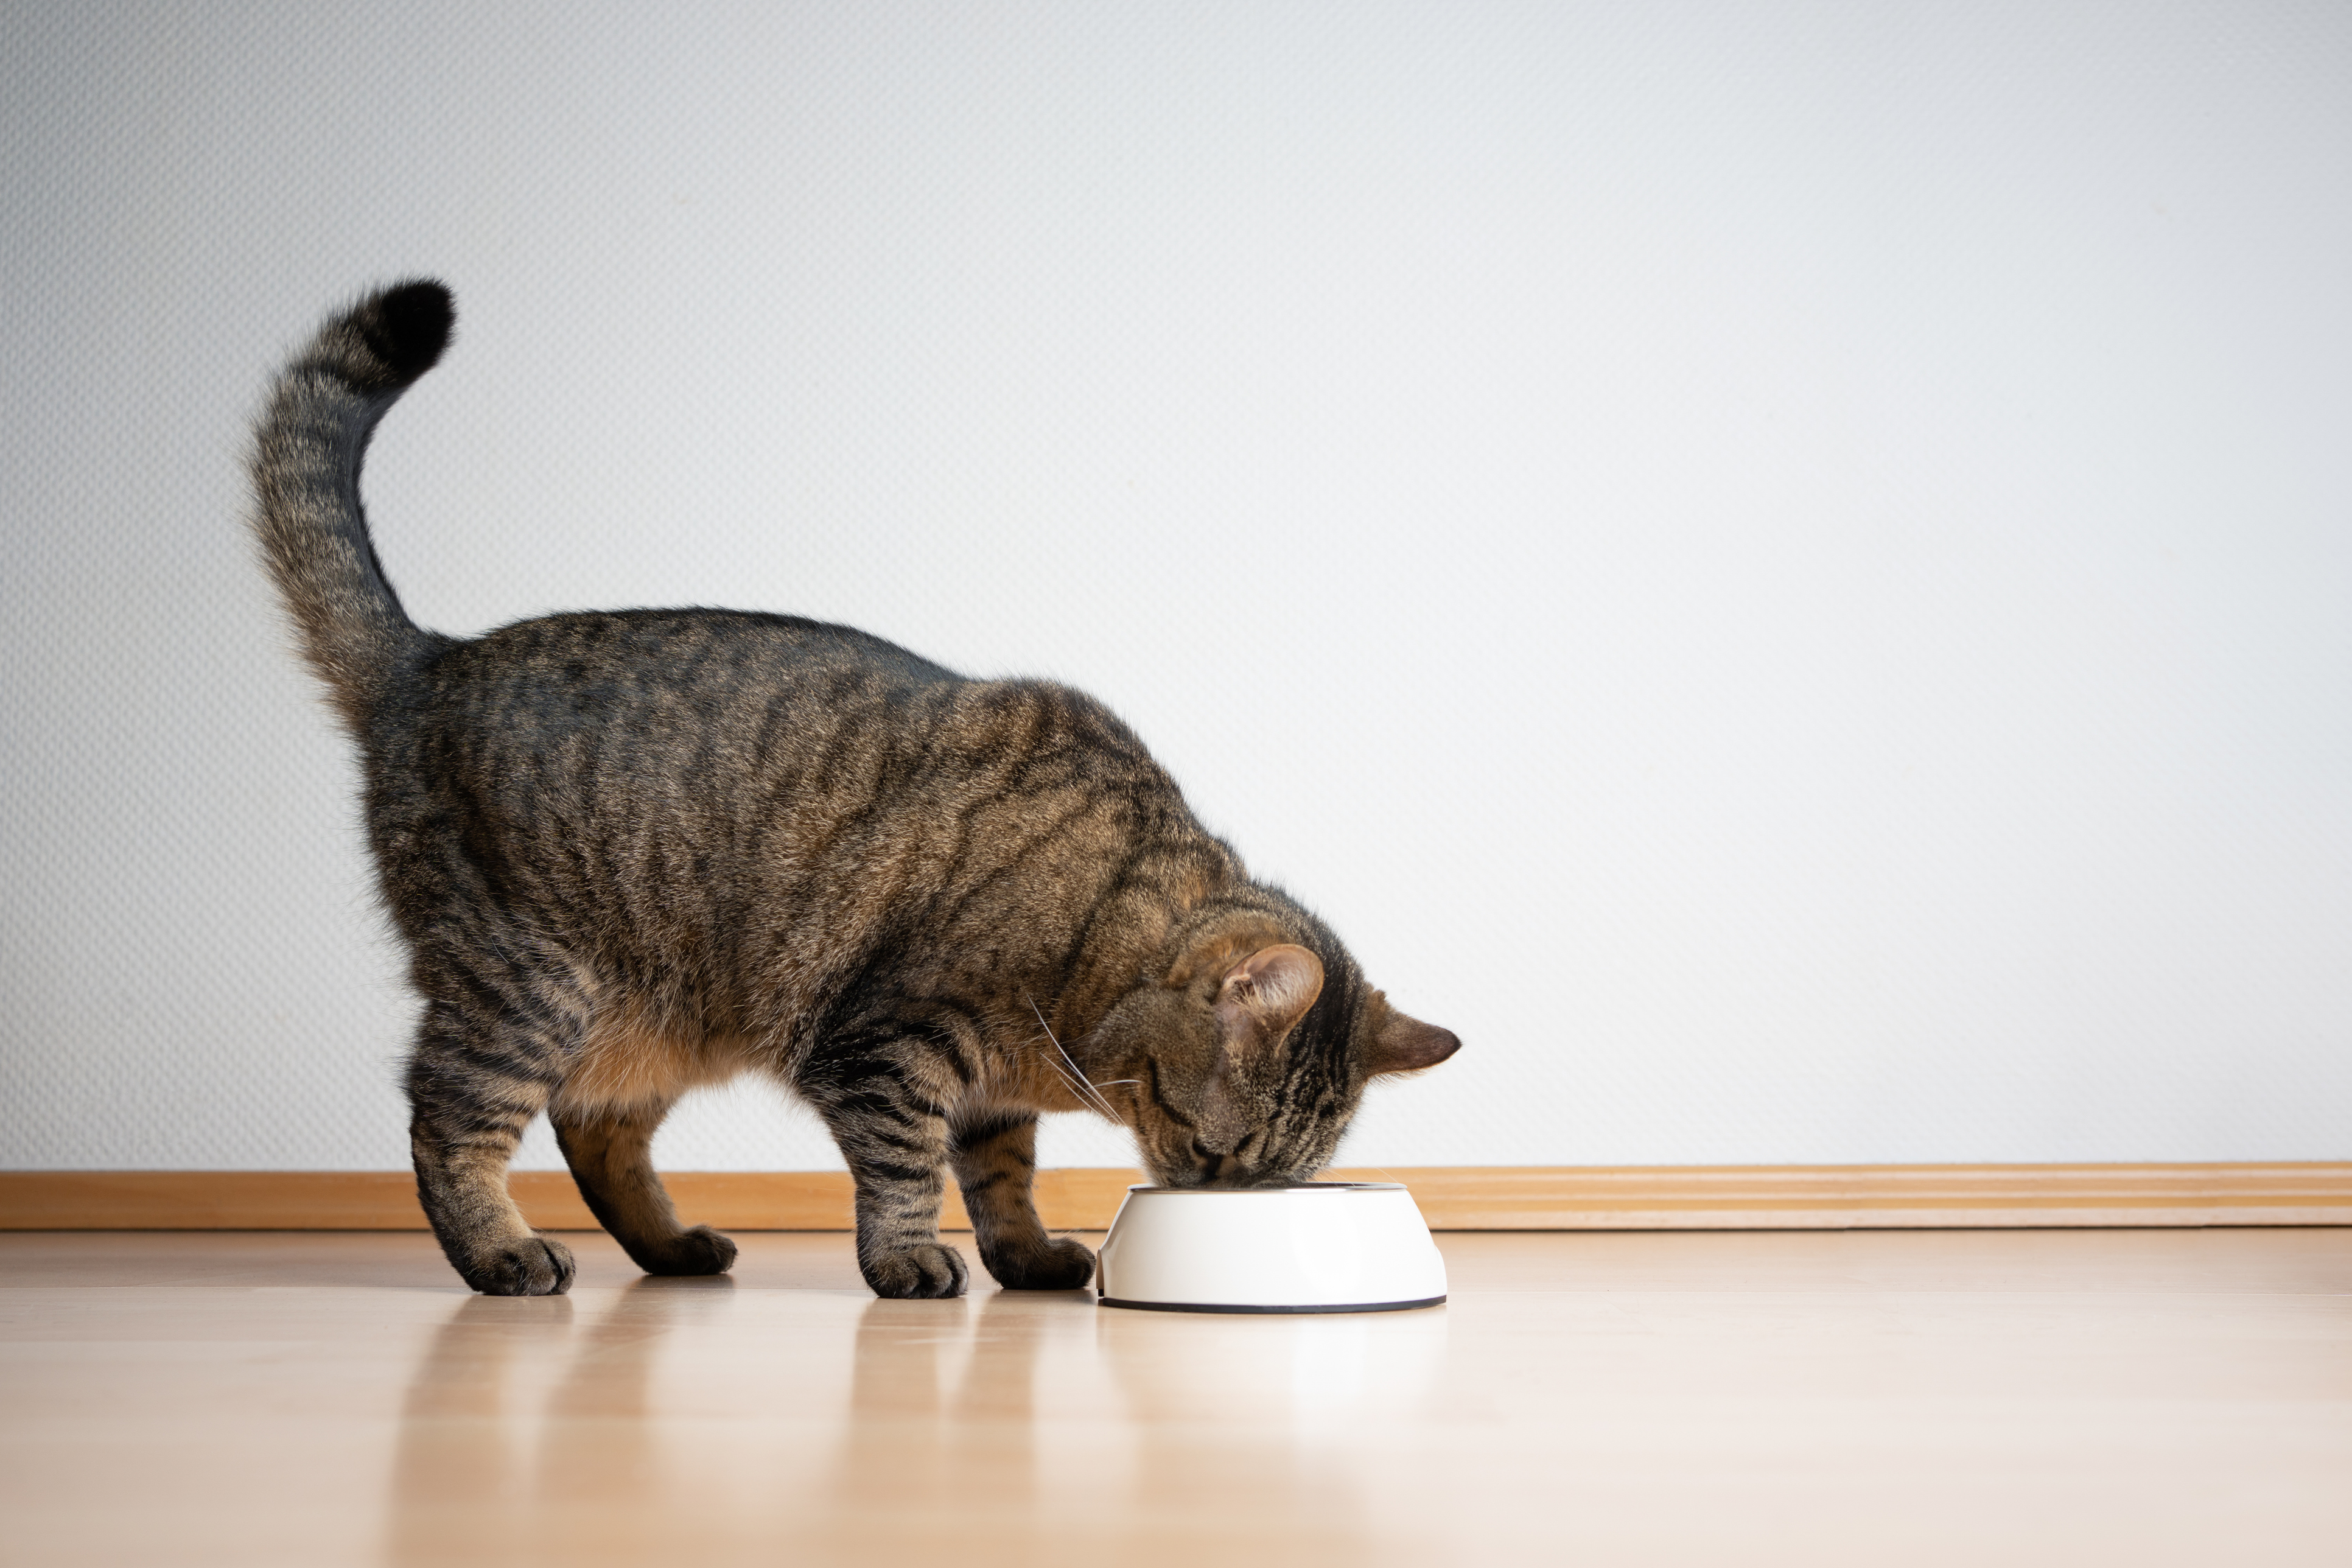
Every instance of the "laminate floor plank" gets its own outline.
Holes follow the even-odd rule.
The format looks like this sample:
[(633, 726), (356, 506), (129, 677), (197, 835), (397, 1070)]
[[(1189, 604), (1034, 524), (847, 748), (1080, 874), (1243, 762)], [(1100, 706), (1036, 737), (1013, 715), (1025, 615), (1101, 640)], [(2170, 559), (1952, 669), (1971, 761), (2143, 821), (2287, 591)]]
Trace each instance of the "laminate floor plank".
[(859, 1282), (845, 1235), (744, 1233), (737, 1272), (726, 1280), (647, 1280), (601, 1235), (570, 1236), (583, 1267), (572, 1296), (528, 1301), (470, 1297), (418, 1234), (30, 1233), (0, 1236), (0, 1562), (28, 1564), (840, 1563), (2342, 1563), (2352, 1538), (2352, 1230), (2211, 1230), (1443, 1234), (1453, 1297), (1431, 1311), (1336, 1317), (1227, 1317), (1104, 1310), (1082, 1293), (977, 1293), (956, 1302), (877, 1302)]

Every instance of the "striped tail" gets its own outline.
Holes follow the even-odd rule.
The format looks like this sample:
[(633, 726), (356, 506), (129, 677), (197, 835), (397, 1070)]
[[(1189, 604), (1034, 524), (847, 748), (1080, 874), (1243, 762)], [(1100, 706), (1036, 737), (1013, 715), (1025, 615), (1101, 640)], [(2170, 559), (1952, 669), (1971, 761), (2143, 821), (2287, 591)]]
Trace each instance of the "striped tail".
[(257, 430), (251, 466), (257, 499), (254, 526), (278, 585), (301, 635), (304, 654), (323, 679), (345, 723), (359, 734), (392, 672), (435, 640), (409, 620), (376, 558), (359, 497), (358, 479), (366, 446), (376, 424), (403, 391), (436, 363), (449, 340), (455, 308), (446, 286), (421, 279), (378, 292), (329, 322), (280, 374)]

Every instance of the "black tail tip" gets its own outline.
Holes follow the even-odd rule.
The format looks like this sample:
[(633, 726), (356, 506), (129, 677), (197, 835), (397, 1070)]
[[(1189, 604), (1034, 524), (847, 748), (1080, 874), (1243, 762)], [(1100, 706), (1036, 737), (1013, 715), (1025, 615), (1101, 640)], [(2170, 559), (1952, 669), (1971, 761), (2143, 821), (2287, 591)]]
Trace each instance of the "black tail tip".
[(404, 386), (432, 368), (450, 341), (455, 317), (454, 299), (448, 288), (436, 279), (419, 279), (400, 283), (371, 296), (353, 314), (352, 320), (395, 386)]

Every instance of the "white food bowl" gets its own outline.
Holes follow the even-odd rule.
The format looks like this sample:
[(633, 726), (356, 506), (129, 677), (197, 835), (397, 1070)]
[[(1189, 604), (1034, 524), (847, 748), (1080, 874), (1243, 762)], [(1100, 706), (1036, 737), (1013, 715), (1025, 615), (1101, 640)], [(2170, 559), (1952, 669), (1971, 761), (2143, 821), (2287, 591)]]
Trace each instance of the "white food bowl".
[(1286, 1313), (1391, 1310), (1433, 1306), (1444, 1301), (1447, 1288), (1443, 1259), (1410, 1193), (1398, 1183), (1316, 1183), (1259, 1188), (1219, 1189), (1130, 1186), (1099, 1253), (1098, 1288), (1102, 1306), (1232, 1313)]

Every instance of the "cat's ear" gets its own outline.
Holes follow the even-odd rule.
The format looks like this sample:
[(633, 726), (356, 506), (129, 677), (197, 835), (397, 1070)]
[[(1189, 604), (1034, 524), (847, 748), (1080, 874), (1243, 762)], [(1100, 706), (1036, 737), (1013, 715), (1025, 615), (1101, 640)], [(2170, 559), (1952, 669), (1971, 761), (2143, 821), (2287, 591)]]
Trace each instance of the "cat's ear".
[(1284, 943), (1266, 946), (1231, 965), (1223, 979), (1214, 1009), (1227, 1045), (1244, 1053), (1279, 1041), (1299, 1022), (1319, 994), (1325, 979), (1322, 963), (1311, 951), (1295, 944)]
[(1461, 1042), (1453, 1032), (1418, 1020), (1401, 1013), (1391, 1012), (1370, 1042), (1368, 1072), (1373, 1075), (1420, 1070), (1439, 1064), (1458, 1051)]

